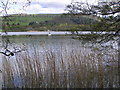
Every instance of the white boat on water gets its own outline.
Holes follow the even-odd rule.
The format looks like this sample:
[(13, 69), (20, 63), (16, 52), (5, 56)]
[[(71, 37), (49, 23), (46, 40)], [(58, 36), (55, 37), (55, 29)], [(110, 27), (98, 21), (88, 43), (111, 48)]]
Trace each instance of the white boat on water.
[(49, 31), (48, 36), (51, 36), (51, 33)]
[(52, 35), (49, 29), (48, 31), (48, 36), (51, 36)]

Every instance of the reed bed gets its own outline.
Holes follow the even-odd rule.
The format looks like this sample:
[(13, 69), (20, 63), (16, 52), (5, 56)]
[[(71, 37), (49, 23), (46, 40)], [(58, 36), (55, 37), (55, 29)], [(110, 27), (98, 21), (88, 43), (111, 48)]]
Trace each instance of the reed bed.
[(50, 48), (51, 49), (47, 49), (43, 47), (43, 51), (42, 52), (38, 50), (38, 48), (33, 45), (31, 48), (32, 48), (32, 52), (28, 50), (25, 51), (17, 54), (12, 58), (13, 57), (4, 57), (3, 60), (3, 68), (2, 72), (3, 76), (3, 88), (117, 88), (119, 87), (118, 80), (119, 82), (118, 71), (117, 66), (109, 66), (105, 65), (102, 56), (102, 54), (99, 54), (95, 52), (88, 52), (84, 47), (84, 50), (74, 49), (76, 48), (67, 49), (67, 47), (62, 46), (61, 45), (60, 50), (56, 51)]

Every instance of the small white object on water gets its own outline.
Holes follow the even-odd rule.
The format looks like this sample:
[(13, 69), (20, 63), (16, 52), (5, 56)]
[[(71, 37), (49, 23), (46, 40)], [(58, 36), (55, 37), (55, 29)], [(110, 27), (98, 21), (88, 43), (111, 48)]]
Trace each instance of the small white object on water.
[(48, 36), (51, 36), (50, 30), (48, 30), (49, 34), (48, 32)]
[(49, 31), (48, 36), (51, 36), (51, 33)]

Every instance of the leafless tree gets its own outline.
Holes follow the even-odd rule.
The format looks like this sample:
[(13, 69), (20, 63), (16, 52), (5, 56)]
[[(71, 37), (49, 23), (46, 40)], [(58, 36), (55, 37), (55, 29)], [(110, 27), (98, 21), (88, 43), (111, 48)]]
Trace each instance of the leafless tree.
[[(90, 28), (95, 28), (95, 29), (100, 31), (102, 33), (104, 31), (105, 31), (109, 32), (109, 34), (105, 35), (104, 36), (99, 42), (104, 42), (106, 40), (108, 41), (116, 36), (118, 36), (119, 38), (120, 32), (120, 26), (119, 28), (120, 24), (120, 0), (115, 0), (114, 2), (114, 0), (106, 2), (100, 1), (96, 4), (92, 5), (94, 4), (90, 4), (86, 2), (78, 2), (74, 0), (73, 1), (70, 5), (67, 5), (66, 9), (68, 12), (68, 14), (75, 15), (79, 15), (77, 16), (83, 15), (90, 16), (97, 17), (99, 21), (98, 25), (96, 27), (98, 28), (92, 27)], [(110, 33), (110, 32), (111, 31), (115, 32), (114, 33)]]
[[(0, 11), (1, 9), (0, 14), (1, 15), (0, 18), (2, 18), (3, 21), (0, 22), (2, 22), (2, 26), (0, 27), (2, 27), (6, 24), (4, 23), (8, 23), (9, 19), (10, 20), (8, 11), (11, 9), (11, 4), (13, 8), (15, 4), (16, 5), (20, 5), (18, 4), (22, 2), (15, 0), (0, 0)], [(25, 49), (17, 47), (13, 46), (13, 49), (15, 50), (12, 51), (7, 47), (13, 43), (9, 40), (9, 37), (5, 36), (5, 37), (1, 35), (1, 37), (2, 37), (0, 41), (1, 45), (0, 47), (2, 48), (0, 52), (2, 54), (6, 56), (14, 56), (15, 53), (23, 51)], [(19, 9), (25, 10), (26, 7), (30, 5), (31, 1), (29, 0), (23, 0), (25, 1), (21, 3), (23, 3), (21, 8)], [(4, 32), (7, 36), (7, 30), (2, 30), (2, 32)]]

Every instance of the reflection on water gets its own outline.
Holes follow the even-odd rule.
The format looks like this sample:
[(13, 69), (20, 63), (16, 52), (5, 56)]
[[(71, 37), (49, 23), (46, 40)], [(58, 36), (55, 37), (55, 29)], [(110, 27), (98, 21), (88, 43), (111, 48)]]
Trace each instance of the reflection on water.
[(94, 88), (105, 87), (119, 87), (118, 80), (118, 69), (117, 71), (118, 65), (118, 55), (116, 51), (114, 48), (106, 47), (102, 47), (98, 45), (95, 46), (90, 48), (89, 45), (93, 45), (92, 43), (90, 44), (91, 43), (82, 44), (80, 40), (70, 38), (72, 37), (70, 36), (11, 36), (10, 38), (11, 42), (13, 42), (11, 46), (10, 45), (10, 49), (12, 49), (12, 45), (16, 45), (18, 47), (22, 46), (23, 44), (25, 45), (27, 50), (20, 53), (18, 53), (13, 57), (3, 57), (3, 88), (6, 87), (27, 87), (31, 88), (36, 87), (57, 88), (61, 87), (66, 88), (76, 88), (78, 87), (83, 88), (90, 87)]

